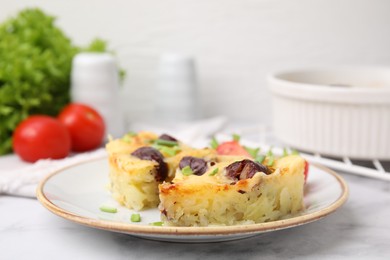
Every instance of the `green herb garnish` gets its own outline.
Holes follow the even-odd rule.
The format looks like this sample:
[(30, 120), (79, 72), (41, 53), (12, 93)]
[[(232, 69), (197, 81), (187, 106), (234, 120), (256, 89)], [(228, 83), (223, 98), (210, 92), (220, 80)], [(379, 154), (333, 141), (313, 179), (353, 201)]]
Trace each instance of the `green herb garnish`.
[(130, 143), (132, 141), (131, 137), (130, 137), (126, 135), (122, 137), (122, 141), (127, 142), (125, 143)]
[(252, 158), (256, 158), (256, 157), (258, 154), (260, 150), (260, 148), (252, 148), (245, 146), (244, 145), (244, 149), (250, 154)]
[(177, 146), (173, 147), (159, 146), (157, 146), (157, 150), (158, 149), (162, 152), (168, 154), (170, 156), (174, 156), (179, 152), (182, 150)]
[(117, 208), (111, 206), (103, 205), (99, 208), (102, 212), (113, 213), (117, 213)]
[(255, 157), (255, 161), (261, 164), (264, 162), (265, 158), (265, 156), (263, 155), (259, 155)]
[(215, 168), (209, 175), (209, 176), (213, 176), (217, 174), (219, 170), (219, 168)]
[(270, 147), (269, 151), (267, 153), (268, 160), (267, 162), (267, 166), (272, 166), (274, 163), (274, 159), (275, 161), (274, 155), (272, 149), (272, 147)]
[(241, 137), (239, 137), (241, 136), (237, 134), (233, 134), (232, 137), (234, 141), (239, 142)]
[(122, 140), (125, 142), (130, 143), (132, 141), (132, 137), (136, 136), (138, 134), (136, 133), (131, 131), (129, 132), (122, 137)]
[(212, 137), (211, 142), (210, 140), (210, 144), (211, 148), (216, 149), (219, 145), (219, 144), (215, 137)]
[(283, 157), (288, 156), (288, 153), (287, 148), (283, 148)]
[(137, 133), (133, 131), (129, 131), (126, 135), (132, 137), (136, 136), (137, 134)]
[(190, 166), (188, 165), (181, 169), (183, 175), (188, 176), (193, 174), (193, 172)]
[(169, 147), (178, 146), (178, 142), (177, 141), (173, 141), (161, 139), (156, 139), (154, 142), (154, 144), (162, 146), (167, 146)]
[(157, 226), (163, 226), (163, 222), (153, 222), (148, 225)]
[(141, 221), (141, 217), (140, 214), (136, 213), (134, 214), (132, 214), (131, 217), (131, 222), (140, 222)]
[(268, 159), (267, 166), (272, 166), (274, 163), (275, 157), (273, 155), (269, 155), (271, 156), (268, 156)]

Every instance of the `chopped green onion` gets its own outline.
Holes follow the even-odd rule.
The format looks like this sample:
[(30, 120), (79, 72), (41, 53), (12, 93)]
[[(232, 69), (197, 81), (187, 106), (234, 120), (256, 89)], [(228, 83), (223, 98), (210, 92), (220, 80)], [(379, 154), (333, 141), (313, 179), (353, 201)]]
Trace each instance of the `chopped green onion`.
[(134, 222), (140, 222), (141, 221), (141, 217), (140, 214), (136, 213), (137, 214), (132, 214), (131, 217), (131, 221)]
[(256, 155), (255, 161), (261, 164), (262, 164), (265, 159), (265, 156), (263, 155), (258, 155), (257, 157)]
[(136, 132), (132, 131), (129, 132), (125, 135), (132, 137), (136, 136), (138, 134)]
[(219, 145), (219, 144), (215, 137), (212, 137), (211, 142), (210, 140), (210, 144), (211, 148), (216, 149)]
[(155, 142), (155, 140), (153, 139), (146, 139), (142, 142), (147, 145), (154, 144)]
[(181, 169), (183, 175), (188, 176), (193, 174), (193, 172), (190, 166), (188, 165)]
[(268, 158), (267, 166), (271, 166), (275, 163), (274, 162), (275, 159), (273, 155), (270, 155)]
[(233, 134), (232, 137), (234, 141), (239, 142), (241, 137), (239, 137), (241, 136), (237, 134)]
[(271, 146), (268, 152), (267, 151), (267, 156), (273, 156), (273, 153), (272, 148)]
[(288, 153), (287, 148), (283, 148), (283, 157), (288, 156)]
[(105, 205), (102, 205), (99, 209), (104, 212), (111, 213), (117, 213), (117, 208)]
[(218, 173), (219, 169), (220, 168), (215, 168), (209, 175), (209, 176), (213, 176)]
[(130, 143), (132, 141), (132, 137), (136, 136), (137, 135), (136, 133), (131, 131), (132, 132), (129, 132), (122, 137), (122, 140), (125, 142)]
[(153, 222), (148, 225), (157, 226), (163, 226), (163, 222)]
[(260, 150), (260, 148), (252, 148), (244, 146), (244, 149), (250, 154), (252, 158), (256, 158), (256, 157), (258, 154)]
[(178, 142), (177, 141), (173, 141), (161, 139), (157, 139), (153, 142), (158, 145), (171, 147), (179, 145), (178, 144)]
[(299, 155), (299, 153), (296, 149), (292, 149), (291, 154), (294, 155)]
[(125, 143), (130, 143), (132, 141), (131, 137), (130, 137), (127, 135), (126, 135), (122, 137), (122, 141), (127, 142)]
[(158, 146), (157, 146), (160, 151), (167, 154), (171, 156), (175, 156), (180, 150), (180, 148), (176, 146), (174, 147)]
[(181, 148), (178, 146), (170, 147), (159, 145), (154, 143), (152, 146), (153, 147), (156, 149), (169, 155), (172, 156), (176, 155), (177, 153), (181, 151)]

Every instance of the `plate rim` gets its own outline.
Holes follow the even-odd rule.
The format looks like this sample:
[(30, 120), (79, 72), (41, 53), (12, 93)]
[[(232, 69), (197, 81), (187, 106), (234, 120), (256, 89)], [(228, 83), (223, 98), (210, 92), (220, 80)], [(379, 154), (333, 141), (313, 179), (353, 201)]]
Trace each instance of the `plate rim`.
[(104, 220), (93, 219), (75, 214), (56, 205), (52, 201), (45, 196), (44, 189), (45, 185), (51, 178), (67, 169), (108, 158), (105, 156), (73, 164), (54, 171), (46, 176), (39, 183), (36, 192), (38, 201), (47, 209), (54, 214), (61, 217), (76, 223), (94, 228), (116, 232), (138, 235), (157, 235), (176, 236), (185, 235), (189, 236), (216, 235), (241, 235), (253, 233), (262, 233), (284, 229), (309, 223), (320, 219), (332, 213), (342, 206), (347, 201), (349, 194), (349, 189), (347, 184), (341, 176), (332, 170), (322, 165), (315, 163), (309, 163), (331, 175), (335, 178), (341, 189), (341, 194), (335, 201), (323, 209), (310, 213), (285, 219), (262, 223), (240, 225), (224, 226), (192, 227), (158, 226), (146, 225), (142, 225)]

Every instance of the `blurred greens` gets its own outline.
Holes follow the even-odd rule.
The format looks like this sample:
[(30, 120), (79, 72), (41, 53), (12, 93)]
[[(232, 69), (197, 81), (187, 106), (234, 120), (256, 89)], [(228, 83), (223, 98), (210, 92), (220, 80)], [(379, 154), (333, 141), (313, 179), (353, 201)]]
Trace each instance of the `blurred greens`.
[(87, 48), (75, 46), (71, 41), (55, 24), (55, 18), (38, 9), (25, 9), (15, 17), (7, 20), (0, 25), (0, 155), (12, 152), (12, 132), (20, 121), (32, 114), (38, 114), (57, 115), (61, 108), (70, 102), (70, 78), (72, 58), (80, 51), (93, 51), (102, 52), (106, 51), (106, 42), (98, 39), (93, 41)]

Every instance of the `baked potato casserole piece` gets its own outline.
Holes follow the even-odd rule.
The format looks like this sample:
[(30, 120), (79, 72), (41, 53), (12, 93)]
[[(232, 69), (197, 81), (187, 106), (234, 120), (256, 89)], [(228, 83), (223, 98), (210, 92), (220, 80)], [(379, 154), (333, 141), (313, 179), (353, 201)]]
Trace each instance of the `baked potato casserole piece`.
[(176, 226), (199, 226), (244, 224), (265, 222), (279, 219), (298, 212), (303, 208), (303, 193), (305, 160), (296, 154), (275, 160), (272, 168), (248, 159), (242, 159), (230, 161), (225, 158), (222, 162), (207, 162), (207, 168), (203, 174), (186, 174), (185, 167), (177, 170), (175, 178), (170, 182), (165, 182), (159, 185), (160, 203), (159, 208), (161, 212), (161, 217), (165, 225)]
[(193, 156), (208, 159), (216, 157), (216, 152), (210, 148), (200, 149), (195, 149), (190, 147), (167, 135), (156, 136), (156, 134), (147, 132), (142, 132), (138, 133), (130, 133), (119, 139), (112, 140), (106, 144), (106, 149), (108, 154), (109, 166), (110, 190), (115, 200), (130, 209), (141, 210), (146, 208), (157, 207), (159, 203), (158, 185), (164, 181), (169, 181), (174, 178), (174, 174), (182, 158), (186, 156)]

